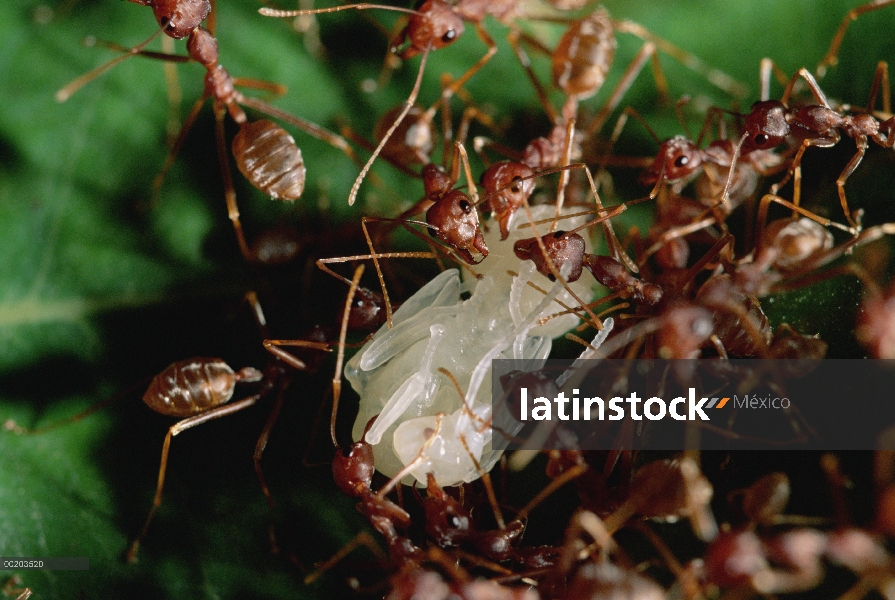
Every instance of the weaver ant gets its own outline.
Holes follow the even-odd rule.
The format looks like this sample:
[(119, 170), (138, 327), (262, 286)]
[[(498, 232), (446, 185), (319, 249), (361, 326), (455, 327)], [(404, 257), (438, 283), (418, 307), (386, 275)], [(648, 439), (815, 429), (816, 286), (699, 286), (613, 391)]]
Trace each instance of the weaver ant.
[[(853, 212), (849, 210), (844, 187), (847, 180), (860, 164), (868, 147), (868, 138), (884, 148), (892, 148), (895, 143), (895, 116), (882, 121), (871, 114), (879, 84), (887, 70), (881, 64), (877, 69), (874, 86), (867, 112), (854, 115), (844, 114), (833, 109), (810, 72), (803, 68), (791, 80), (780, 101), (772, 100), (756, 102), (745, 119), (744, 148), (766, 150), (780, 145), (788, 139), (799, 140), (801, 144), (792, 161), (789, 174), (793, 173), (800, 164), (804, 151), (810, 146), (831, 147), (839, 141), (842, 133), (856, 141), (857, 151), (836, 180), (840, 202), (844, 213), (855, 235), (861, 230), (860, 221), (861, 210)], [(798, 78), (804, 79), (818, 104), (793, 108), (786, 105)], [(771, 188), (772, 195), (788, 180), (789, 176)], [(888, 90), (884, 90), (884, 95), (888, 95)]]
[[(301, 152), (290, 134), (270, 120), (250, 121), (241, 107), (246, 106), (286, 122), (341, 150), (356, 163), (360, 161), (345, 139), (313, 123), (292, 115), (258, 99), (244, 96), (234, 88), (242, 86), (282, 93), (283, 87), (266, 82), (233, 77), (219, 63), (218, 43), (212, 32), (214, 13), (208, 0), (180, 0), (168, 1), (130, 0), (153, 8), (164, 33), (176, 39), (187, 38), (188, 56), (173, 55), (147, 52), (141, 49), (159, 33), (132, 49), (122, 48), (124, 54), (71, 82), (57, 93), (57, 101), (65, 101), (78, 89), (106, 70), (125, 59), (138, 54), (163, 61), (178, 62), (196, 61), (206, 69), (203, 92), (190, 111), (163, 166), (152, 186), (157, 191), (206, 100), (212, 98), (216, 122), (216, 143), (224, 184), (228, 215), (233, 225), (241, 252), (248, 262), (255, 262), (257, 257), (247, 243), (243, 232), (225, 144), (224, 116), (227, 112), (240, 128), (232, 143), (232, 152), (238, 168), (254, 187), (275, 199), (294, 201), (302, 195), (305, 186), (306, 172)], [(208, 30), (200, 25), (208, 17)]]

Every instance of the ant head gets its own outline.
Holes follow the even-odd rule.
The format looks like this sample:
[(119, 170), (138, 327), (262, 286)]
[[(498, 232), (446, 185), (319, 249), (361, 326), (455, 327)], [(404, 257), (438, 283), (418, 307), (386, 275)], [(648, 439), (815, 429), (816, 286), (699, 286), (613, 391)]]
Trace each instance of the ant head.
[(499, 223), (501, 234), (501, 240), (506, 240), (509, 234), (508, 221), (513, 214), (532, 194), (534, 187), (534, 171), (526, 164), (509, 161), (501, 161), (491, 166), (482, 174), (480, 182), (486, 193), (485, 203)]
[[(577, 281), (581, 275), (585, 252), (585, 241), (577, 232), (569, 234), (563, 231), (558, 231), (543, 236), (542, 240), (547, 253), (557, 270), (564, 264), (570, 264), (572, 269), (566, 281), (571, 282)], [(521, 260), (532, 260), (538, 272), (554, 281), (555, 277), (551, 271), (544, 254), (538, 244), (537, 238), (530, 238), (517, 241), (514, 245), (514, 252)]]
[(471, 522), (469, 514), (461, 505), (444, 491), (437, 482), (433, 473), (427, 473), (427, 497), (423, 500), (423, 504), (426, 518), (426, 533), (441, 546), (456, 546), (471, 534)]
[(365, 492), (370, 490), (374, 470), (374, 459), (372, 446), (364, 441), (359, 441), (345, 448), (337, 449), (333, 459), (332, 466), (334, 480), (342, 492), (351, 497), (361, 497)]
[(764, 150), (778, 146), (784, 142), (786, 137), (790, 134), (790, 127), (786, 120), (786, 107), (781, 102), (774, 100), (753, 103), (751, 111), (745, 118), (745, 124), (746, 140), (744, 144), (744, 152), (755, 149)]
[(358, 287), (355, 293), (349, 313), (348, 328), (353, 331), (370, 331), (379, 327), (385, 323), (386, 318), (386, 314), (383, 296), (366, 288)]
[(146, 0), (137, 3), (151, 6), (158, 22), (166, 35), (175, 39), (182, 39), (190, 35), (206, 18), (212, 9), (209, 0)]
[(397, 42), (392, 44), (393, 51), (397, 51), (398, 46), (405, 40), (409, 41), (409, 46), (399, 55), (403, 59), (407, 59), (423, 52), (428, 48), (439, 49), (451, 44), (460, 37), (464, 30), (464, 24), (462, 18), (458, 15), (453, 6), (444, 0), (427, 0), (416, 9), (421, 15), (415, 14), (411, 16), (408, 24), (401, 33)]
[(651, 167), (642, 174), (639, 181), (642, 185), (653, 185), (661, 179), (665, 181), (677, 181), (689, 177), (695, 173), (702, 163), (702, 154), (695, 144), (683, 136), (677, 136), (662, 143)]
[(428, 210), (426, 214), (426, 222), (431, 226), (429, 232), (457, 252), (460, 257), (469, 264), (479, 264), (489, 253), (481, 230), (479, 226), (478, 213), (469, 196), (458, 190), (454, 190), (440, 197)]

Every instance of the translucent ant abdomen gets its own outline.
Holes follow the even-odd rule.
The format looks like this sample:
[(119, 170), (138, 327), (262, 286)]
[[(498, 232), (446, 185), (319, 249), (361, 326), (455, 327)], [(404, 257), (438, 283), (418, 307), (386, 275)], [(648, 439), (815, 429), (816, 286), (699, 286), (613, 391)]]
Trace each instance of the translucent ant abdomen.
[(302, 155), (292, 136), (281, 127), (268, 120), (259, 120), (245, 123), (234, 138), (232, 148), (239, 170), (257, 188), (275, 199), (288, 200), (297, 200), (301, 195), (305, 187), (306, 171)]

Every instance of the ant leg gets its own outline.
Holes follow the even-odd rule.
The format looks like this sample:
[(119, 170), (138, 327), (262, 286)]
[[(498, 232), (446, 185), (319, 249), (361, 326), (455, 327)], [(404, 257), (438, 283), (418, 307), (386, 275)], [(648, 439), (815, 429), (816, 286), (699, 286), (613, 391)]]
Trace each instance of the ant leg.
[(561, 170), (557, 190), (555, 206), (555, 218), (549, 229), (550, 233), (554, 232), (561, 213), (565, 198), (565, 193), (569, 180), (569, 174), (570, 170), (566, 168), (570, 163), (575, 131), (576, 120), (574, 118), (567, 121), (566, 128), (565, 142), (560, 164)]
[(454, 143), (452, 163), (453, 167), (451, 177), (453, 186), (458, 181), (460, 164), (462, 164), (464, 174), (466, 178), (469, 190), (469, 194), (473, 202), (473, 205), (478, 205), (480, 202), (478, 195), (475, 179), (472, 174), (467, 152), (464, 146), (459, 140)]
[(540, 45), (538, 41), (517, 29), (513, 28), (507, 35), (507, 40), (516, 54), (518, 60), (524, 69), (549, 120), (554, 123), (559, 122), (559, 115), (556, 109), (550, 100), (548, 95), (544, 87), (533, 70), (530, 58), (520, 43), (520, 41), (533, 46), (548, 56), (552, 53), (546, 48)]
[(672, 228), (662, 233), (657, 240), (640, 255), (638, 256), (637, 265), (644, 266), (649, 258), (665, 245), (675, 239), (686, 237), (686, 236), (709, 227), (717, 222), (714, 216), (709, 216), (685, 225)]
[(355, 271), (346, 300), (340, 331), (338, 346), (338, 351), (334, 375), (332, 380), (333, 402), (331, 417), (330, 428), (331, 437), (337, 449), (339, 447), (336, 438), (335, 428), (342, 383), (341, 376), (344, 358), (344, 352), (348, 326), (354, 297), (358, 287), (360, 279), (364, 271), (364, 265), (359, 265)]
[(217, 13), (216, 8), (216, 0), (209, 0), (210, 8), (209, 14), (206, 19), (206, 27), (209, 32), (214, 35), (216, 28)]
[(879, 61), (875, 73), (868, 102), (867, 112), (873, 115), (877, 96), (882, 88), (882, 96), (883, 112), (889, 116), (891, 113), (891, 96), (889, 78), (888, 63), (885, 61)]
[(10, 598), (15, 594), (15, 600), (27, 600), (34, 594), (30, 588), (21, 588), (22, 582), (21, 578), (16, 575), (11, 576), (0, 590), (5, 597)]
[[(593, 157), (598, 164), (595, 180), (602, 182), (609, 166), (639, 168), (650, 168), (654, 161), (654, 157), (618, 157), (613, 155), (614, 147), (621, 135), (624, 128), (627, 124), (629, 117), (633, 117), (641, 123), (657, 144), (662, 144), (656, 133), (639, 112), (634, 107), (625, 107), (617, 119), (605, 149), (601, 149), (601, 155)], [(648, 196), (653, 200), (658, 194), (662, 181), (660, 177)], [(589, 159), (584, 162), (591, 162)]]
[(97, 77), (118, 64), (140, 53), (142, 49), (163, 31), (159, 28), (151, 36), (141, 43), (131, 49), (125, 54), (116, 57), (104, 64), (78, 77), (56, 92), (55, 97), (56, 101), (60, 103), (67, 101), (70, 97), (82, 87)]
[[(786, 184), (800, 166), (804, 152), (810, 147), (832, 147), (835, 143), (829, 138), (816, 138), (812, 139), (804, 139), (792, 161), (789, 169), (782, 180), (772, 185), (770, 189), (770, 193), (776, 195), (779, 190)], [(735, 161), (732, 167), (735, 167)]]
[[(166, 93), (168, 101), (168, 119), (166, 129), (168, 146), (170, 147), (178, 136), (181, 122), (180, 117), (180, 107), (182, 99), (182, 92), (179, 82), (176, 66), (173, 61), (168, 61), (163, 64), (163, 69), (166, 85)], [(163, 36), (161, 41), (162, 43), (162, 49), (164, 53), (173, 55), (175, 50), (173, 37)]]
[(285, 388), (281, 388), (278, 394), (277, 398), (266, 423), (257, 441), (253, 457), (255, 472), (268, 505), (269, 515), (269, 538), (272, 554), (279, 554), (279, 547), (276, 536), (274, 523), (275, 509), (273, 498), (265, 478), (261, 464), (261, 459), (266, 448), (270, 434), (279, 416), (283, 403)]
[(833, 248), (822, 256), (810, 262), (810, 267), (800, 269), (800, 274), (795, 274), (784, 281), (772, 286), (771, 293), (776, 293), (803, 289), (840, 276), (852, 276), (858, 279), (862, 286), (871, 293), (878, 290), (878, 285), (866, 270), (856, 263), (849, 263), (818, 273), (811, 273), (809, 269), (820, 268), (845, 253), (845, 248)]
[(861, 210), (850, 212), (847, 202), (846, 195), (844, 187), (847, 179), (855, 170), (862, 160), (866, 152), (868, 145), (868, 141), (866, 136), (858, 136), (855, 140), (857, 149), (856, 153), (837, 179), (836, 183), (842, 208), (848, 221), (853, 228), (854, 232), (857, 233), (861, 231), (860, 218)]
[(583, 475), (589, 468), (586, 464), (579, 464), (565, 471), (555, 478), (522, 508), (516, 514), (516, 520), (521, 520), (527, 517), (530, 512), (558, 489), (567, 483)]
[(854, 235), (855, 231), (851, 228), (841, 224), (819, 216), (812, 212), (782, 198), (770, 193), (764, 196), (760, 201), (756, 219), (757, 220), (756, 235), (757, 244), (761, 244), (762, 235), (766, 224), (769, 208), (771, 203), (775, 203), (785, 207), (826, 227), (833, 227)]
[[(275, 533), (274, 518), (275, 509), (272, 496), (261, 466), (261, 459), (266, 448), (270, 434), (278, 418), (282, 408), (285, 390), (289, 383), (278, 385), (280, 389), (273, 407), (256, 443), (253, 457), (255, 472), (269, 508), (269, 537), (272, 554), (279, 554), (279, 547)], [(265, 315), (255, 292), (250, 290), (245, 296), (245, 300), (249, 304), (262, 336), (265, 340), (269, 337)]]
[(800, 79), (804, 80), (808, 86), (812, 94), (819, 104), (829, 109), (830, 105), (825, 95), (820, 88), (817, 82), (808, 70), (804, 68), (800, 68), (796, 74), (791, 78), (780, 101), (787, 106), (796, 83)]
[(276, 96), (282, 96), (286, 94), (288, 90), (286, 86), (284, 85), (266, 81), (248, 78), (233, 78), (234, 85), (240, 87), (259, 90), (268, 92)]
[(224, 105), (214, 102), (216, 145), (224, 184), (225, 200), (227, 206), (228, 216), (232, 223), (240, 250), (246, 261), (250, 263), (254, 262), (254, 257), (248, 245), (242, 228), (235, 190), (233, 183), (224, 131), (224, 117), (226, 109)]
[(789, 84), (789, 79), (784, 72), (771, 58), (765, 57), (760, 61), (760, 101), (766, 101), (770, 99), (770, 80), (772, 74), (785, 89)]
[(838, 62), (838, 53), (846, 32), (851, 22), (855, 20), (863, 14), (880, 9), (895, 3), (895, 0), (874, 0), (849, 11), (843, 19), (832, 40), (829, 50), (818, 65), (816, 71), (818, 77), (823, 77), (826, 71), (827, 67), (835, 66)]
[(61, 426), (75, 423), (89, 416), (122, 398), (131, 394), (136, 390), (146, 385), (151, 379), (151, 377), (142, 379), (133, 385), (111, 396), (92, 405), (80, 412), (70, 417), (40, 427), (32, 428), (28, 428), (20, 426), (12, 419), (8, 419), (2, 424), (2, 429), (17, 435), (39, 435), (55, 429)]
[[(317, 267), (338, 279), (350, 284), (349, 280), (331, 270), (326, 264), (348, 262), (354, 260), (373, 260), (374, 264), (381, 287), (386, 308), (387, 320), (390, 329), (393, 325), (391, 304), (381, 267), (379, 263), (379, 258), (435, 258), (435, 254), (431, 252), (405, 252), (377, 253), (375, 249), (367, 228), (367, 222), (374, 221), (380, 221), (416, 224), (428, 226), (425, 222), (373, 217), (363, 217), (361, 222), (364, 235), (370, 250), (370, 254), (336, 258), (318, 259)], [(416, 230), (410, 229), (412, 233), (417, 234)], [(420, 235), (418, 236), (425, 240), (425, 238)]]
[(490, 61), (497, 51), (497, 45), (491, 37), (480, 23), (475, 23), (474, 26), (479, 37), (488, 48), (485, 54), (471, 67), (448, 87), (442, 91), (442, 97), (449, 98), (465, 85), (467, 81)]
[(523, 153), (494, 140), (484, 136), (476, 136), (473, 140), (473, 148), (487, 168), (491, 164), (484, 151), (487, 147), (498, 153), (502, 156), (515, 162), (521, 162), (523, 157)]
[[(448, 160), (448, 156), (452, 156), (452, 161), (448, 164), (442, 164), (445, 168), (452, 171), (457, 158), (456, 151), (451, 150), (455, 142), (465, 144), (471, 122), (475, 119), (493, 131), (497, 130), (490, 116), (473, 105), (473, 99), (467, 91), (461, 88), (454, 93), (466, 106), (462, 115), (456, 138), (454, 138), (450, 104), (451, 96), (441, 95), (440, 97), (442, 120), (443, 163)], [(440, 83), (442, 91), (450, 87), (454, 81), (453, 76), (443, 72)], [(433, 118), (434, 114), (431, 110), (426, 112), (423, 118)], [(454, 183), (457, 176), (455, 172)]]
[(656, 45), (652, 42), (646, 41), (626, 69), (621, 78), (605, 103), (588, 127), (586, 136), (591, 137), (597, 134), (603, 126), (610, 115), (617, 107), (624, 95), (628, 91), (648, 60), (656, 54)]
[(341, 151), (359, 166), (363, 164), (353, 149), (343, 137), (328, 130), (314, 123), (293, 115), (263, 101), (256, 98), (241, 97), (239, 103), (279, 119), (296, 127), (315, 138), (327, 143)]
[(207, 92), (203, 92), (202, 96), (196, 101), (181, 126), (176, 139), (170, 148), (163, 165), (159, 172), (153, 180), (152, 185), (152, 189), (153, 203), (155, 203), (159, 195), (159, 191), (183, 144), (189, 131), (195, 122), (205, 101), (210, 97)]
[(460, 124), (457, 131), (456, 141), (462, 144), (466, 143), (470, 127), (473, 121), (476, 121), (489, 129), (493, 132), (497, 132), (497, 127), (491, 116), (475, 106), (467, 106), (462, 114)]
[(387, 557), (386, 555), (371, 536), (366, 532), (360, 532), (339, 550), (334, 555), (318, 566), (304, 578), (303, 583), (309, 585), (318, 579), (322, 575), (341, 561), (349, 554), (359, 547), (365, 547), (371, 551), (379, 560), (385, 561)]
[(710, 66), (696, 56), (657, 36), (640, 24), (626, 20), (612, 23), (617, 30), (632, 34), (646, 41), (652, 42), (660, 50), (673, 58), (683, 65), (701, 75), (708, 81), (732, 96), (739, 98), (748, 96), (748, 89), (742, 84), (723, 72)]
[(126, 556), (127, 563), (136, 563), (138, 549), (141, 541), (147, 532), (154, 515), (161, 503), (170, 444), (173, 437), (186, 430), (211, 420), (235, 413), (256, 403), (260, 396), (254, 395), (234, 403), (221, 406), (189, 418), (183, 419), (168, 429), (163, 444), (156, 491), (152, 506), (145, 522), (139, 534), (129, 547)]

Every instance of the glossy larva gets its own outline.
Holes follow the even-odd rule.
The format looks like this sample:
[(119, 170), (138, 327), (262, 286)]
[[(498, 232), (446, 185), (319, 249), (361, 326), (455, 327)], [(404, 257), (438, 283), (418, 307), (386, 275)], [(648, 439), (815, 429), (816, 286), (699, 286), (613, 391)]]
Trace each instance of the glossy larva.
[[(475, 480), (479, 475), (470, 453), (486, 472), (498, 461), (501, 452), (490, 449), (491, 360), (497, 358), (516, 359), (519, 370), (530, 371), (540, 368), (550, 352), (553, 339), (580, 322), (576, 315), (566, 315), (539, 326), (539, 319), (566, 310), (553, 299), (558, 298), (567, 306), (578, 305), (561, 283), (552, 283), (536, 271), (532, 262), (519, 260), (512, 252), (514, 240), (533, 235), (530, 226), (520, 228), (510, 223), (511, 236), (501, 243), (497, 229), (491, 228), (490, 255), (478, 268), (481, 279), (470, 278), (464, 282), (455, 268), (441, 273), (410, 298), (394, 313), (392, 329), (385, 326), (348, 362), (344, 374), (361, 398), (359, 414), (353, 429), (354, 440), (360, 439), (370, 419), (377, 417), (364, 436), (373, 447), (376, 469), (391, 478), (419, 455), (420, 449), (436, 428), (436, 414), (444, 413), (437, 438), (429, 444), (423, 459), (404, 482), (426, 484), (426, 474), (432, 471), (441, 487)], [(595, 293), (585, 282), (570, 286), (584, 303), (591, 301)], [(472, 411), (466, 410), (456, 388), (438, 368), (445, 368), (457, 378)], [(554, 206), (542, 206), (533, 208), (533, 219), (552, 217)], [(585, 221), (581, 217), (564, 221), (561, 226), (571, 228)], [(527, 223), (524, 211), (517, 211), (515, 223)], [(546, 296), (526, 283), (530, 281), (547, 292)], [(546, 233), (547, 225), (540, 225), (539, 233)], [(461, 298), (464, 293), (472, 294), (466, 301)], [(460, 441), (461, 433), (469, 452)], [(519, 275), (507, 275), (507, 269)]]

